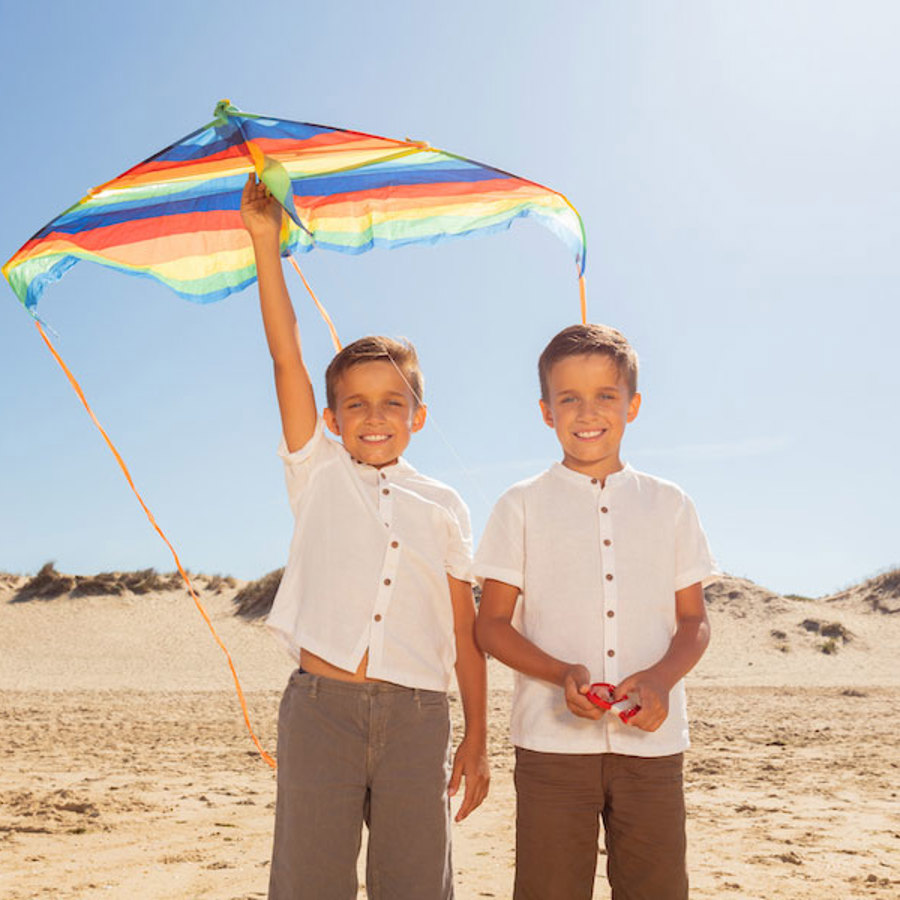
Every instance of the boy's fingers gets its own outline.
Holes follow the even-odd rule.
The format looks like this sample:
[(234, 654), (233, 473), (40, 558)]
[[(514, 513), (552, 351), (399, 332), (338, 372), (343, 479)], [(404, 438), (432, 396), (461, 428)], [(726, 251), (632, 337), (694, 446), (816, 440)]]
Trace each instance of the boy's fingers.
[(628, 724), (641, 730), (651, 732), (657, 730), (662, 721), (661, 717), (644, 710), (643, 710), (628, 720)]
[(584, 693), (572, 693), (567, 696), (567, 701), (569, 704), (585, 710), (596, 710), (600, 709), (591, 702)]
[(461, 805), (454, 818), (456, 822), (460, 822), (482, 803), (487, 795), (488, 789), (488, 780), (480, 776), (479, 778), (467, 776), (464, 797)]
[(459, 759), (455, 759), (449, 783), (448, 784), (448, 796), (451, 797), (455, 796), (459, 788), (461, 781), (463, 768), (462, 763)]
[(590, 703), (590, 701), (585, 701), (587, 706), (573, 702), (567, 704), (570, 711), (575, 715), (585, 718), (594, 719), (598, 719), (603, 715), (604, 711)]
[(614, 693), (614, 699), (617, 700), (636, 691), (637, 687), (636, 680), (631, 676), (630, 676), (615, 686)]

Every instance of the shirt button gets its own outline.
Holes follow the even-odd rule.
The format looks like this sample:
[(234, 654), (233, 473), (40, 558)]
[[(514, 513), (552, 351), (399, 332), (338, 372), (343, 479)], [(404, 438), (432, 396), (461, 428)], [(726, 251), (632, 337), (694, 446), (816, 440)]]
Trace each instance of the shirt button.
[(607, 581), (612, 581), (614, 576), (610, 573), (607, 573), (605, 577)]
[(612, 618), (615, 616), (615, 612), (612, 610), (608, 610), (606, 614), (607, 618)]
[(591, 480), (591, 484), (596, 484), (598, 483), (598, 479), (596, 478), (592, 478)]
[(615, 656), (615, 651), (611, 649), (607, 651), (607, 656), (611, 658)]
[(380, 472), (380, 476), (382, 479), (386, 479), (386, 474), (382, 472), (381, 474)]
[(391, 548), (395, 549), (399, 547), (399, 543), (396, 540), (391, 542)]
[(387, 586), (389, 586), (391, 583), (391, 579), (389, 578), (385, 578), (383, 583)]
[(382, 494), (387, 495), (390, 493), (389, 489), (385, 488), (382, 489)]
[(608, 513), (608, 509), (606, 506), (602, 506), (604, 507), (601, 507), (600, 512), (605, 514)]
[(610, 539), (604, 539), (603, 543), (605, 547), (606, 546), (611, 546), (611, 542), (612, 543)]
[(375, 620), (373, 621), (380, 622), (382, 618), (381, 614), (375, 614), (374, 619)]

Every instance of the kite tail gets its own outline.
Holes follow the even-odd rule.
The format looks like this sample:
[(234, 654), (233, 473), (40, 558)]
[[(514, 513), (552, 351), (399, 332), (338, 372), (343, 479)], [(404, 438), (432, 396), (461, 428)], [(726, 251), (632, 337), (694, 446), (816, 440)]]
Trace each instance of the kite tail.
[(587, 324), (586, 305), (586, 288), (585, 277), (582, 273), (579, 277), (579, 286), (580, 302), (581, 320), (582, 324)]
[(248, 709), (235, 667), (229, 652), (217, 633), (191, 582), (190, 578), (184, 569), (174, 548), (158, 524), (136, 488), (127, 466), (91, 408), (79, 384), (47, 336), (39, 321), (36, 321), (36, 326), (49, 350), (62, 369), (74, 390), (117, 461), (130, 487), (151, 524), (167, 546), (197, 608), (210, 630), (214, 639), (225, 655), (233, 678), (248, 732), (260, 755), (267, 764), (275, 769), (277, 763), (263, 748), (251, 726)]
[(301, 279), (316, 307), (329, 329), (332, 341), (336, 352), (340, 352), (342, 348), (337, 332), (332, 320), (324, 306), (320, 302), (307, 281), (293, 255), (289, 253), (289, 258), (293, 266)]

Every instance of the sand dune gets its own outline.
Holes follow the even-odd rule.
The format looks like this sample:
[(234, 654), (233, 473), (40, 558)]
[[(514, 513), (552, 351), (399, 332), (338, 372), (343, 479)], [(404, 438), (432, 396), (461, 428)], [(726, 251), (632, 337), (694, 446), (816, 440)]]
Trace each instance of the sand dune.
[[(112, 593), (92, 593), (104, 585), (82, 580), (54, 599), (27, 598), (28, 578), (0, 575), (0, 898), (263, 898), (265, 894), (275, 781), (248, 739), (224, 659), (186, 593), (169, 582), (139, 595), (112, 578)], [(900, 896), (900, 791), (897, 705), (900, 698), (900, 575), (887, 573), (830, 598), (784, 598), (744, 579), (726, 578), (708, 590), (714, 643), (689, 680), (694, 743), (686, 762), (692, 892), (694, 898), (892, 898)], [(491, 663), (491, 752), (494, 770), (491, 797), (454, 835), (459, 898), (510, 897), (514, 803), (511, 750), (505, 738), (511, 682), (507, 671)], [(234, 616), (232, 599), (242, 584), (198, 577), (202, 597), (241, 674), (254, 726), (267, 749), (274, 749), (277, 698), (292, 666), (259, 622)], [(601, 877), (594, 897), (609, 897)], [(149, 582), (132, 579), (141, 591)]]

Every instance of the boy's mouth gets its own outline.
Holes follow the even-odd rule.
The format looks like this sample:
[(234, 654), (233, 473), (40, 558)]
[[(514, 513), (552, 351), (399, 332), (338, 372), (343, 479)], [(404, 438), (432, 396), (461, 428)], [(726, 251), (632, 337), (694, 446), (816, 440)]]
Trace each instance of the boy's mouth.
[(590, 440), (597, 439), (606, 433), (606, 429), (601, 429), (597, 430), (576, 431), (574, 434), (579, 440)]
[(361, 435), (360, 439), (365, 442), (370, 443), (381, 443), (387, 441), (392, 437), (388, 434), (372, 434), (370, 435)]

